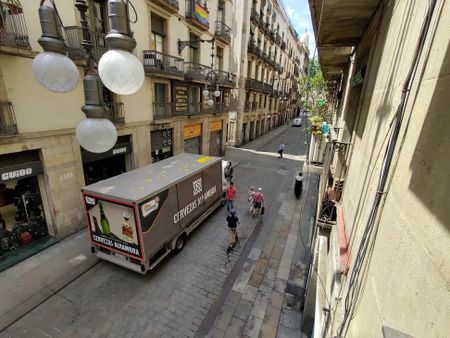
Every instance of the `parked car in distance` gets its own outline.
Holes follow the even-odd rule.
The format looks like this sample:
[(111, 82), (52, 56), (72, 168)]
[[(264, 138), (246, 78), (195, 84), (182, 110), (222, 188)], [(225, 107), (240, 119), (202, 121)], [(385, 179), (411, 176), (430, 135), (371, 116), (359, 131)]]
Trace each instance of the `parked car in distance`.
[(292, 126), (296, 126), (301, 127), (302, 125), (302, 118), (295, 118), (293, 121)]

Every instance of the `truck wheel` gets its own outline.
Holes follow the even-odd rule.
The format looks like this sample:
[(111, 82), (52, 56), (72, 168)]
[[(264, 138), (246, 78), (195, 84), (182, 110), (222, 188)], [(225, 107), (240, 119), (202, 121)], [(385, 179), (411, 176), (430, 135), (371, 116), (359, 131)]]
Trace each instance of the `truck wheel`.
[(181, 251), (184, 247), (186, 240), (186, 234), (182, 233), (177, 239), (175, 245), (175, 250), (174, 248), (175, 253), (177, 253)]

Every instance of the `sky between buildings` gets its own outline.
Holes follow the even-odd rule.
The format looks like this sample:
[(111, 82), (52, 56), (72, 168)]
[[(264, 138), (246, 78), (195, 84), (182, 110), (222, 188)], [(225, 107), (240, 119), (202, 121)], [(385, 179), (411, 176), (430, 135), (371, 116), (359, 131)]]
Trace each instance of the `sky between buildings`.
[(309, 40), (310, 58), (314, 54), (315, 44), (314, 32), (312, 26), (308, 0), (282, 0), (287, 13), (299, 36), (303, 35), (306, 30), (309, 34)]

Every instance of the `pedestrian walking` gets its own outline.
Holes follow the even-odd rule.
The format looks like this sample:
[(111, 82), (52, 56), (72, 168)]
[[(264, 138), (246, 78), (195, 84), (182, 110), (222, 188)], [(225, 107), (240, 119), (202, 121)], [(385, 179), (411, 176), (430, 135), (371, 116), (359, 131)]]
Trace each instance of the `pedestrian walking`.
[(231, 161), (228, 161), (224, 171), (225, 179), (229, 182), (231, 182), (233, 175), (233, 169)]
[(282, 141), (279, 146), (279, 152), (278, 150), (279, 156), (279, 158), (283, 158), (283, 154), (285, 147), (285, 145)]
[(253, 217), (258, 216), (261, 214), (261, 208), (264, 207), (264, 196), (262, 192), (262, 188), (258, 188), (258, 191), (254, 193), (253, 198), (254, 202)]
[(253, 214), (254, 202), (254, 192), (255, 194), (254, 188), (255, 187), (251, 186), (249, 191), (248, 192), (248, 212), (249, 214)]
[(303, 181), (303, 176), (302, 172), (299, 172), (297, 176), (295, 177), (295, 181), (294, 192), (297, 199), (299, 199), (301, 195), (302, 191)]
[(233, 182), (231, 181), (226, 191), (226, 199), (227, 211), (229, 212), (234, 209), (234, 201), (236, 197), (237, 191), (237, 190), (234, 186)]
[(226, 219), (229, 230), (229, 245), (227, 249), (227, 254), (229, 254), (236, 244), (238, 240), (238, 238), (236, 228), (239, 223), (239, 218), (235, 215), (236, 211), (232, 209)]

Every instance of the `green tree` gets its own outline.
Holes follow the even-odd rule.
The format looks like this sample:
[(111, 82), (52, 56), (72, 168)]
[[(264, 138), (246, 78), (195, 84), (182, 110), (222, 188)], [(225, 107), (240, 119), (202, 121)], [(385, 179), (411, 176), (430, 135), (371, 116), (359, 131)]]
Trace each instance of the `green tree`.
[(311, 132), (315, 135), (320, 134), (320, 126), (322, 122), (327, 120), (330, 115), (330, 100), (329, 93), (326, 82), (322, 74), (319, 63), (317, 59), (314, 59), (310, 61), (307, 75), (302, 77), (299, 81), (299, 89), (302, 94), (299, 105), (302, 110), (311, 114), (310, 120), (311, 126)]

